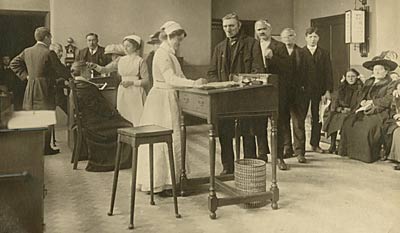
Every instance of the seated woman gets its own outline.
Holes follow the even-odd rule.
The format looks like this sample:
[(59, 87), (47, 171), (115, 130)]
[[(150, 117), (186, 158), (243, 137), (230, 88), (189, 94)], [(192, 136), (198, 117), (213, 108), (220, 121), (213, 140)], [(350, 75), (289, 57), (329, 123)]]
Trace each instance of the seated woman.
[(324, 121), (323, 130), (325, 132), (331, 137), (331, 144), (329, 149), (329, 153), (337, 153), (336, 146), (336, 140), (338, 131), (341, 129), (345, 118), (352, 112), (354, 112), (357, 107), (357, 97), (362, 87), (362, 81), (358, 79), (359, 73), (356, 69), (351, 68), (346, 72), (344, 81), (340, 83), (337, 94), (337, 96), (331, 105), (330, 111), (326, 120)]
[(388, 126), (386, 142), (387, 147), (389, 154), (388, 159), (396, 163), (395, 164), (394, 169), (396, 170), (400, 170), (400, 80), (396, 80), (396, 89), (393, 93), (394, 99), (393, 103), (394, 101), (393, 117), (388, 122)]
[(381, 145), (383, 144), (383, 139), (386, 133), (384, 131), (384, 122), (390, 118), (390, 109), (394, 87), (393, 83), (387, 73), (396, 69), (398, 65), (394, 62), (380, 57), (375, 57), (372, 61), (368, 61), (363, 64), (364, 67), (373, 71), (373, 76), (366, 81), (359, 96), (358, 105), (358, 109), (346, 118), (343, 124), (339, 149), (339, 154), (343, 156), (347, 156), (354, 159), (369, 163), (378, 160), (380, 156)]
[[(132, 127), (132, 124), (121, 116), (118, 112), (102, 95), (96, 85), (88, 80), (90, 77), (90, 70), (83, 61), (78, 62), (74, 62), (71, 68), (75, 77), (76, 94), (79, 110), (82, 114), (82, 126), (85, 130), (84, 139), (86, 143), (88, 151), (88, 162), (86, 170), (95, 172), (112, 171), (114, 167), (117, 144), (117, 128)], [(129, 168), (131, 165), (130, 158), (131, 148), (128, 146), (122, 146), (122, 151), (121, 168)]]

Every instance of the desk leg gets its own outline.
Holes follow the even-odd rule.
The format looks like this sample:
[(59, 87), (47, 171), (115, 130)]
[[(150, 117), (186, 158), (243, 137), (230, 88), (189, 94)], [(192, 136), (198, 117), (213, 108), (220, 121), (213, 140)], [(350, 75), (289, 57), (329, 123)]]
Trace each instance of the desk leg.
[(209, 129), (209, 146), (210, 166), (210, 184), (208, 202), (208, 206), (210, 213), (210, 218), (212, 219), (216, 219), (216, 212), (218, 205), (218, 199), (216, 195), (215, 188), (215, 160), (216, 144), (215, 140), (216, 134), (215, 129), (213, 124), (210, 124)]
[(272, 159), (271, 163), (272, 167), (272, 182), (271, 187), (270, 189), (273, 194), (272, 200), (271, 203), (271, 207), (274, 209), (278, 209), (279, 191), (279, 189), (277, 183), (277, 176), (276, 178), (277, 171), (276, 167), (277, 161), (277, 124), (276, 119), (277, 121), (277, 117), (276, 113), (274, 113), (271, 118), (271, 127), (272, 151)]
[(236, 160), (239, 160), (240, 158), (240, 131), (241, 133), (240, 128), (240, 122), (238, 118), (236, 118), (235, 121), (235, 152)]
[(180, 121), (181, 141), (181, 165), (180, 184), (180, 192), (181, 196), (184, 196), (185, 194), (185, 189), (187, 184), (186, 165), (186, 128), (184, 120), (184, 114), (182, 113), (180, 117)]

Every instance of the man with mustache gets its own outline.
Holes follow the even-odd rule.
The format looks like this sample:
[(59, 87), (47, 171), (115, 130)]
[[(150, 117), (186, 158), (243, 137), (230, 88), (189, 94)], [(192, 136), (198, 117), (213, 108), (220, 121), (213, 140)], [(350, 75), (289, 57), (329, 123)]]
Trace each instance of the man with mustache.
[[(261, 52), (264, 66), (263, 72), (266, 73), (279, 74), (279, 102), (278, 135), (278, 167), (281, 171), (289, 169), (282, 158), (289, 157), (293, 154), (292, 150), (290, 126), (290, 122), (284, 121), (282, 116), (288, 115), (287, 106), (287, 88), (288, 84), (286, 75), (285, 74), (285, 63), (284, 54), (287, 47), (282, 43), (272, 38), (272, 29), (271, 24), (266, 20), (263, 19), (256, 21), (255, 26), (256, 37), (258, 40), (258, 48)], [(267, 119), (263, 119), (259, 118), (254, 123), (254, 128), (257, 139), (259, 158), (267, 161), (268, 159), (267, 155), (269, 152), (267, 137)]]
[[(209, 70), (208, 75), (210, 81), (231, 81), (232, 75), (230, 74), (245, 73), (260, 73), (262, 70), (262, 65), (261, 54), (255, 48), (258, 42), (254, 39), (240, 32), (241, 24), (239, 18), (235, 13), (231, 13), (222, 18), (223, 27), (226, 37), (223, 41), (216, 45)], [(219, 139), (221, 146), (221, 157), (223, 168), (222, 174), (232, 174), (234, 171), (234, 161), (233, 144), (232, 140), (234, 135), (234, 119), (225, 119), (219, 121), (218, 127)], [(244, 156), (247, 158), (256, 158), (255, 138), (250, 132), (251, 120), (241, 120), (241, 129), (243, 138), (244, 150)], [(225, 103), (228, 104), (235, 104), (233, 103)]]

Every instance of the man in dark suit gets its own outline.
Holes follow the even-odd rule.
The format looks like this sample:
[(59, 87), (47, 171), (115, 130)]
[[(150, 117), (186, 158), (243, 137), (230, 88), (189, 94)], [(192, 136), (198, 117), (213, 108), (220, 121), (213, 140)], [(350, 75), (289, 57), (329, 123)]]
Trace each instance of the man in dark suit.
[[(286, 121), (289, 114), (288, 109), (288, 97), (287, 99), (289, 80), (286, 74), (288, 54), (287, 56), (286, 46), (282, 43), (272, 38), (272, 25), (266, 20), (256, 20), (255, 27), (256, 36), (259, 42), (259, 48), (262, 54), (264, 69), (265, 73), (279, 74), (279, 118), (277, 123), (278, 129), (278, 156), (278, 167), (282, 170), (287, 170), (287, 166), (282, 158), (291, 157), (292, 152), (292, 148), (290, 126), (290, 121)], [(267, 153), (269, 153), (268, 143), (266, 135), (267, 135), (267, 119), (257, 119), (254, 123), (255, 127), (254, 128), (256, 134), (259, 153), (259, 158), (263, 159), (267, 161)]]
[[(329, 52), (318, 46), (319, 36), (318, 29), (314, 27), (311, 27), (306, 30), (305, 37), (307, 45), (301, 49), (301, 63), (302, 61), (301, 70), (302, 76), (300, 84), (305, 89), (305, 94), (302, 109), (303, 119), (305, 120), (310, 102), (311, 104), (311, 136), (310, 143), (314, 152), (323, 153), (324, 151), (319, 147), (320, 139), (320, 134), (322, 125), (319, 118), (319, 107), (321, 100), (323, 103), (332, 98), (330, 94), (333, 88), (332, 69)], [(307, 162), (304, 157), (305, 145), (305, 132), (301, 138), (301, 147), (300, 149), (302, 154), (297, 154), (299, 162)]]
[[(65, 79), (71, 78), (71, 75), (69, 71), (60, 61), (54, 51), (49, 50), (49, 46), (52, 38), (50, 31), (44, 27), (40, 27), (35, 30), (34, 36), (37, 43), (33, 46), (26, 49), (12, 60), (10, 64), (10, 67), (21, 80), (28, 80), (27, 86), (25, 91), (23, 105), (23, 110), (55, 110), (55, 77), (61, 77)], [(60, 151), (52, 149), (50, 145), (50, 137), (51, 133), (49, 129), (45, 136), (45, 154), (55, 154)]]
[(4, 83), (8, 90), (9, 91), (13, 93), (13, 98), (14, 110), (22, 110), (22, 107), (25, 89), (28, 81), (19, 79), (15, 74), (10, 68), (10, 60), (11, 60), (9, 56), (3, 56), (2, 59), (2, 67), (0, 67), (1, 71), (2, 71), (2, 75), (1, 75), (4, 80), (5, 83)]
[[(227, 37), (215, 47), (210, 67), (208, 73), (209, 81), (229, 81), (233, 79), (231, 74), (244, 73), (257, 73), (261, 71), (262, 67), (261, 54), (254, 54), (257, 41), (250, 37), (240, 33), (241, 24), (237, 15), (233, 13), (227, 15), (222, 19), (223, 29)], [(232, 139), (234, 135), (234, 120), (219, 120), (218, 130), (221, 147), (221, 157), (223, 168), (222, 174), (231, 174), (234, 170), (233, 144)], [(246, 120), (241, 120), (241, 128), (244, 146), (244, 153), (245, 157), (255, 157), (255, 139), (250, 133), (250, 121)], [(226, 103), (230, 105), (235, 103)]]
[[(86, 35), (86, 39), (88, 47), (79, 50), (78, 54), (75, 59), (77, 61), (83, 61), (92, 63), (97, 64), (101, 66), (105, 66), (106, 65), (111, 61), (110, 57), (104, 54), (104, 47), (98, 45), (98, 35), (94, 33), (89, 33)], [(94, 77), (95, 76), (99, 76), (101, 74), (93, 70)]]
[[(304, 150), (301, 149), (301, 140), (304, 140), (305, 135), (304, 125), (303, 112), (302, 108), (304, 100), (304, 88), (300, 85), (301, 75), (300, 73), (301, 69), (301, 56), (300, 52), (301, 48), (297, 46), (295, 42), (296, 38), (296, 34), (294, 30), (290, 28), (284, 28), (281, 33), (281, 39), (285, 46), (282, 54), (281, 55), (284, 61), (283, 66), (283, 74), (286, 85), (285, 88), (285, 102), (282, 107), (283, 107), (280, 116), (284, 131), (287, 136), (285, 139), (285, 145), (289, 145), (285, 149), (284, 158), (291, 157), (293, 153), (292, 149), (291, 136), (290, 120), (292, 117), (293, 129), (293, 134), (295, 153), (296, 154), (304, 155)], [(304, 156), (298, 161), (303, 163), (302, 159)], [(290, 149), (290, 153), (286, 151)]]

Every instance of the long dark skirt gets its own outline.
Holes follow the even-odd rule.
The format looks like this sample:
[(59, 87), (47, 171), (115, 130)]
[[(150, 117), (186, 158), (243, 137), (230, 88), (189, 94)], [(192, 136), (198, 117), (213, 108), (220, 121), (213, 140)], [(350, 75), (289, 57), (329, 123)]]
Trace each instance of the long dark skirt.
[[(120, 124), (115, 125), (117, 122), (113, 121), (114, 124), (109, 126), (108, 128), (106, 123), (102, 124), (94, 130), (88, 130), (87, 134), (85, 135), (88, 152), (88, 163), (86, 169), (88, 171), (97, 172), (101, 172), (110, 171), (114, 170), (116, 153), (117, 149), (117, 128), (129, 127), (133, 126), (129, 122), (125, 121), (118, 122)], [(132, 150), (129, 145), (123, 144), (121, 150), (122, 154), (121, 161), (121, 169), (131, 168), (131, 156)]]
[(380, 158), (379, 154), (383, 140), (383, 122), (384, 120), (381, 114), (366, 115), (352, 114), (347, 117), (343, 123), (341, 134), (339, 150), (339, 154), (354, 159), (369, 163), (376, 161)]
[(322, 129), (325, 132), (329, 135), (330, 135), (333, 133), (338, 132), (342, 128), (344, 120), (349, 116), (349, 113), (330, 112), (329, 113), (327, 117), (324, 122)]

